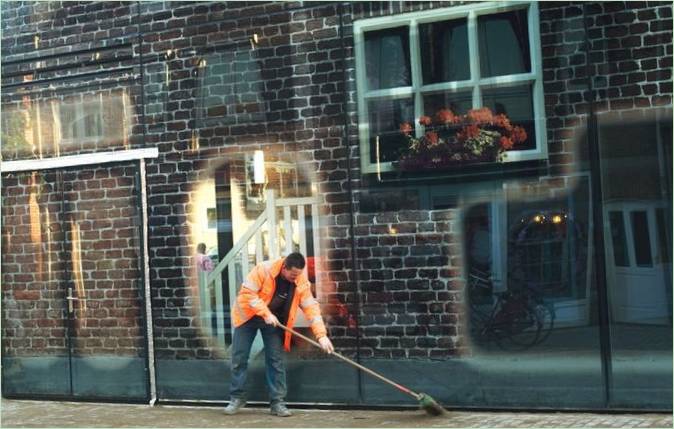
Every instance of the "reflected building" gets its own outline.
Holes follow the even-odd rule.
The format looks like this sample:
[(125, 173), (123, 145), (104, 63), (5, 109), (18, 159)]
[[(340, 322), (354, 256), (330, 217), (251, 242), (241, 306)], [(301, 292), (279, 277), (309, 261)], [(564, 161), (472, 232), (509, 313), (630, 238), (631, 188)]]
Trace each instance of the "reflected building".
[[(665, 2), (444, 2), (390, 3), (55, 2), (2, 2), (2, 384), (5, 397), (42, 397), (140, 401), (175, 400), (224, 402), (228, 397), (232, 305), (245, 275), (258, 263), (298, 251), (308, 257), (307, 272), (337, 350), (452, 407), (672, 410), (672, 85), (672, 4)], [(299, 341), (288, 356), (289, 402), (358, 405), (405, 405), (407, 399)], [(260, 339), (251, 354), (251, 401), (266, 401)], [(308, 333), (310, 322), (300, 317), (297, 328)]]

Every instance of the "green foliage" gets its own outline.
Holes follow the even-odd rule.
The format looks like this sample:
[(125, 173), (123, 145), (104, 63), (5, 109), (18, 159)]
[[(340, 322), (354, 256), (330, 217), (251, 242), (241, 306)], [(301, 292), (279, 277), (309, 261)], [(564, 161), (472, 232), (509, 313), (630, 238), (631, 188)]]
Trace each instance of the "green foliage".
[(2, 131), (0, 137), (0, 145), (2, 149), (2, 157), (5, 159), (18, 159), (22, 153), (29, 153), (31, 145), (26, 136), (27, 119), (23, 111), (16, 110), (2, 112), (3, 119), (2, 124)]

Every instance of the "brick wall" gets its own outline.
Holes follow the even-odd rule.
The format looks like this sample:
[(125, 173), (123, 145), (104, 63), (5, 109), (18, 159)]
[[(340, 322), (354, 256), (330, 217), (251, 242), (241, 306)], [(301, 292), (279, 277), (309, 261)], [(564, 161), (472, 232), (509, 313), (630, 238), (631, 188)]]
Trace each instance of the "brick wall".
[[(672, 4), (667, 2), (605, 2), (587, 3), (541, 2), (539, 6), (542, 56), (549, 158), (551, 174), (563, 174), (574, 169), (573, 163), (587, 161), (587, 146), (577, 146), (582, 133), (578, 133), (590, 108), (589, 101), (595, 101), (595, 112), (620, 111), (630, 112), (672, 106)], [(586, 65), (585, 26), (586, 23), (590, 50)], [(591, 100), (589, 86), (595, 91), (595, 99)], [(583, 6), (587, 13), (585, 25), (583, 21)]]
[(61, 176), (56, 172), (16, 173), (3, 176), (3, 246), (2, 253), (3, 275), (2, 289), (3, 305), (3, 354), (8, 355), (64, 355), (68, 353), (65, 337), (67, 326), (66, 284), (71, 285), (76, 298), (72, 320), (72, 345), (76, 355), (91, 355), (144, 356), (141, 277), (139, 269), (137, 199), (135, 185), (135, 168), (130, 166), (104, 166), (66, 171)]
[[(148, 164), (151, 283), (157, 353), (162, 358), (212, 358), (218, 354), (199, 326), (189, 265), (195, 244), (190, 237), (189, 213), (195, 187), (203, 180), (212, 178), (217, 166), (252, 150), (296, 154), (309, 172), (322, 200), (323, 254), (327, 256), (318, 277), (325, 312), (329, 314), (331, 334), (339, 345), (353, 351), (360, 335), (363, 356), (443, 358), (466, 352), (462, 336), (461, 311), (461, 250), (457, 234), (461, 233), (456, 212), (391, 212), (361, 213), (362, 194), (372, 187), (361, 179), (358, 144), (352, 25), (357, 19), (460, 4), (451, 2), (397, 2), (345, 4), (342, 19), (344, 39), (340, 39), (340, 18), (337, 6), (330, 4), (220, 2), (216, 3), (165, 2), (143, 3), (62, 3), (24, 3), (14, 10), (3, 6), (3, 28), (20, 28), (18, 32), (4, 31), (3, 56), (33, 50), (35, 32), (40, 32), (40, 47), (54, 47), (140, 32), (143, 43), (134, 45), (135, 52), (143, 55), (145, 79), (146, 146), (158, 147), (161, 156)], [(587, 4), (592, 84), (597, 91), (599, 110), (646, 109), (671, 104), (671, 5), (663, 2), (605, 2)], [(584, 51), (582, 3), (539, 2), (549, 160), (542, 174), (567, 175), (584, 159), (585, 147), (574, 147), (574, 134), (582, 128), (589, 101)], [(357, 271), (352, 271), (351, 240), (355, 240)], [(229, 70), (231, 81), (212, 76)], [(352, 219), (355, 225), (354, 238), (349, 236)], [(249, 48), (256, 33), (259, 39), (254, 48)]]

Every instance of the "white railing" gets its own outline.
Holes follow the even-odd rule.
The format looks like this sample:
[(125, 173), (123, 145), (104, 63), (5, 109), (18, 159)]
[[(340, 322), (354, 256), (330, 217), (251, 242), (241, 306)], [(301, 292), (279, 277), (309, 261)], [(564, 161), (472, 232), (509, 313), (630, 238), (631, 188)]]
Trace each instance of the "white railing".
[[(297, 251), (305, 255), (319, 256), (319, 215), (316, 197), (286, 198), (276, 198), (273, 190), (265, 191), (266, 203), (265, 209), (210, 273), (199, 273), (199, 288), (201, 305), (202, 325), (207, 332), (216, 337), (217, 342), (220, 346), (225, 347), (225, 318), (229, 316), (224, 311), (224, 292), (229, 294), (230, 309), (234, 306), (238, 291), (244, 278), (252, 267), (264, 260), (272, 260), (284, 255)], [(310, 250), (307, 245), (307, 213), (311, 214), (312, 245)], [(255, 355), (263, 347), (258, 334), (253, 345), (252, 355)], [(222, 272), (227, 270), (228, 281), (227, 292), (223, 291)], [(295, 326), (307, 326), (306, 320), (302, 316), (300, 311)], [(212, 329), (212, 318), (215, 314), (215, 330)]]

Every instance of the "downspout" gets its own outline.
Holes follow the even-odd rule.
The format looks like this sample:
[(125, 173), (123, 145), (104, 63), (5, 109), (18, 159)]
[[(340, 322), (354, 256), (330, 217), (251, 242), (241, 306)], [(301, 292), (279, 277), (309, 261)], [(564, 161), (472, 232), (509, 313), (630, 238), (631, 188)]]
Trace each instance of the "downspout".
[[(342, 54), (341, 62), (342, 66), (343, 120), (344, 120), (343, 131), (343, 137), (346, 149), (347, 157), (347, 182), (349, 197), (349, 207), (350, 211), (349, 222), (349, 234), (351, 238), (351, 262), (353, 273), (351, 281), (355, 282), (356, 289), (355, 296), (355, 311), (356, 315), (360, 314), (360, 295), (361, 295), (357, 261), (355, 240), (354, 205), (354, 197), (352, 185), (351, 152), (351, 148), (349, 136), (349, 123), (348, 102), (346, 56), (346, 50), (344, 38), (344, 23), (343, 19), (344, 11), (344, 3), (338, 3), (339, 25), (340, 43)], [(360, 364), (360, 330), (358, 326), (358, 319), (356, 319), (356, 361)], [(361, 371), (357, 371), (358, 389), (358, 401), (363, 404), (362, 377)]]

